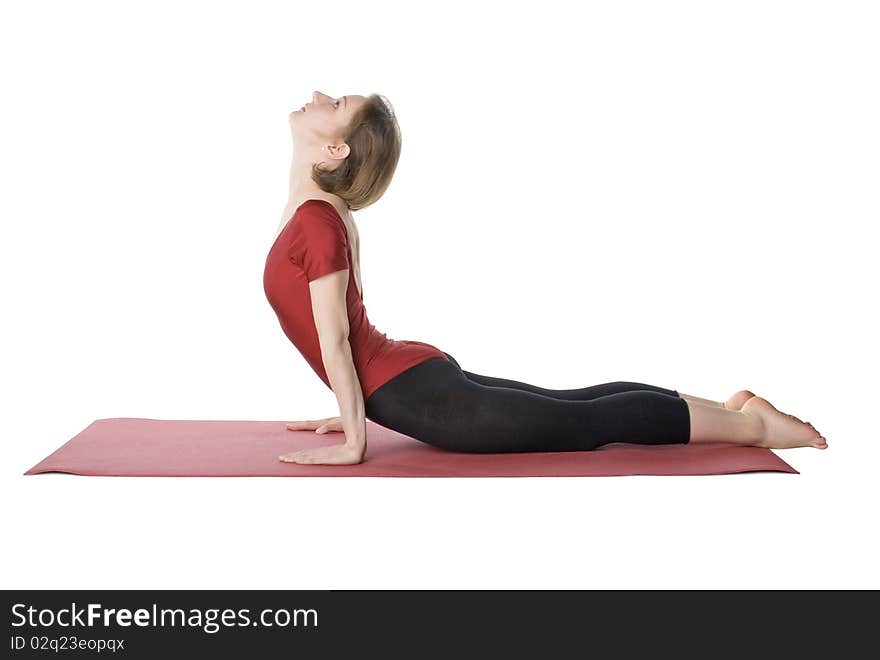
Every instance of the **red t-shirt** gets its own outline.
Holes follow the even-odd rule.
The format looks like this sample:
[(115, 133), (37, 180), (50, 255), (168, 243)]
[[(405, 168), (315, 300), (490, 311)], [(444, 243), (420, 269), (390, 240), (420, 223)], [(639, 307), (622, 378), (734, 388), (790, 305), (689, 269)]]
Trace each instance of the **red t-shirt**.
[(355, 278), (351, 250), (344, 222), (333, 205), (325, 200), (309, 199), (299, 206), (272, 246), (266, 260), (263, 279), (264, 291), (286, 335), (326, 385), (331, 387), (324, 367), (311, 305), (309, 282), (331, 272), (349, 269), (346, 303), (349, 322), (349, 339), (354, 365), (359, 378), (365, 401), (378, 388), (396, 375), (430, 358), (448, 359), (444, 352), (425, 342), (390, 339), (370, 323)]

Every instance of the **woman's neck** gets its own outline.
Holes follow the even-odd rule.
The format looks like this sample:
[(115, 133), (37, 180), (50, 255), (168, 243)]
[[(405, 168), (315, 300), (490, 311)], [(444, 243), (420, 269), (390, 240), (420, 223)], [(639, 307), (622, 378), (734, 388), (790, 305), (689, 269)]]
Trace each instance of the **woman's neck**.
[(313, 163), (311, 159), (300, 159), (295, 152), (291, 162), (289, 174), (289, 194), (287, 204), (284, 210), (282, 221), (290, 218), (298, 206), (308, 199), (322, 199), (334, 205), (341, 217), (352, 218), (345, 202), (338, 196), (327, 192), (319, 188), (311, 178), (311, 174)]

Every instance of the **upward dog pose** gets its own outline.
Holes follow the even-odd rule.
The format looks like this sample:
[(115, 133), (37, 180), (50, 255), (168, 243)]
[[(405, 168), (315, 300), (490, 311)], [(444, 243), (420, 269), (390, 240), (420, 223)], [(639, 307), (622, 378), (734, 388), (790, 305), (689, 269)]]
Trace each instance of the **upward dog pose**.
[(352, 212), (376, 202), (388, 188), (398, 162), (402, 140), (390, 103), (382, 95), (348, 95), (336, 98), (315, 91), (311, 102), (289, 115), (293, 144), (289, 200), (265, 264), (263, 289), (286, 335), (336, 397), (341, 413), (338, 417), (289, 423), (287, 429), (344, 432), (344, 443), (286, 453), (279, 460), (298, 463), (351, 464), (362, 462), (366, 448), (366, 419), (426, 443), (451, 451), (482, 453), (591, 450), (612, 442), (651, 444), (690, 443), (719, 441), (773, 448), (812, 447), (827, 449), (825, 438), (809, 423), (778, 410), (765, 399), (741, 389), (722, 403), (653, 385), (619, 381), (575, 389), (556, 390), (463, 370), (451, 355), (423, 341), (393, 340), (373, 326), (366, 315), (359, 265), (359, 236)]

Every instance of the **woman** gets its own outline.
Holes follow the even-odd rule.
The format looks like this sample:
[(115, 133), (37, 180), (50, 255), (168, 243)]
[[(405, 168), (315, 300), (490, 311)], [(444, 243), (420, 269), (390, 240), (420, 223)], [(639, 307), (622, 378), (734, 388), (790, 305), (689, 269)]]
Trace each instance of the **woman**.
[(554, 390), (462, 370), (452, 355), (419, 341), (395, 341), (378, 331), (366, 317), (359, 266), (359, 238), (352, 212), (378, 201), (390, 183), (401, 152), (400, 132), (391, 106), (382, 95), (330, 97), (315, 91), (311, 102), (289, 115), (294, 147), (290, 176), (290, 197), (264, 269), (264, 291), (285, 333), (325, 384), (335, 393), (341, 413), (340, 417), (289, 423), (288, 430), (343, 431), (345, 443), (294, 451), (279, 458), (294, 463), (351, 464), (362, 462), (366, 446), (366, 419), (424, 442), (452, 451), (485, 453), (588, 450), (613, 442), (659, 444), (719, 441), (775, 448), (811, 446), (826, 449), (826, 439), (809, 423), (779, 411), (766, 400), (742, 389), (723, 403), (679, 393), (675, 390), (633, 382), (612, 382), (579, 389)]

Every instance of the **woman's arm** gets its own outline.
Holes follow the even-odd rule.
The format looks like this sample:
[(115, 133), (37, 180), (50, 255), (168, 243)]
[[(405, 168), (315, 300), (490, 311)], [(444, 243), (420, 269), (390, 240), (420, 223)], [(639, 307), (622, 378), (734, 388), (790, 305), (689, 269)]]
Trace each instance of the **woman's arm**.
[(347, 313), (346, 296), (349, 271), (345, 269), (333, 272), (309, 282), (313, 316), (319, 340), (322, 358), (329, 383), (337, 399), (346, 440), (344, 444), (303, 450), (286, 455), (281, 459), (295, 462), (345, 464), (361, 462), (366, 449), (366, 426), (365, 409), (362, 390), (354, 364), (349, 341), (349, 325)]

